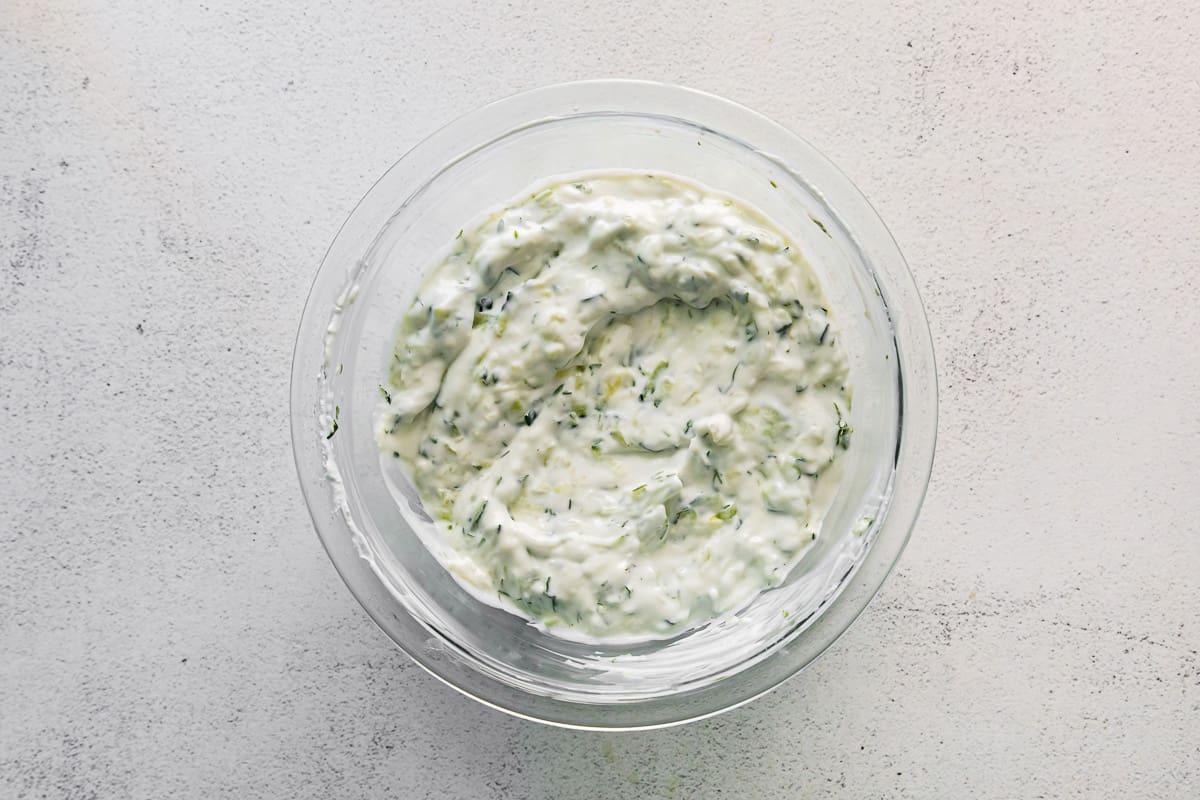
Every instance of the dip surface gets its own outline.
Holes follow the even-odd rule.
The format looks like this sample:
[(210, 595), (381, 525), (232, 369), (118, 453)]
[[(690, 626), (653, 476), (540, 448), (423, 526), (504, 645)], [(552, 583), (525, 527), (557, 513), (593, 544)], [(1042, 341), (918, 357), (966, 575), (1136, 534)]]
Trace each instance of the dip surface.
[(475, 594), (573, 638), (646, 638), (670, 635), (746, 604), (756, 593), (781, 582), (817, 536), (841, 478), (841, 456), (850, 443), (851, 386), (837, 329), (811, 268), (775, 223), (730, 197), (671, 175), (615, 172), (555, 179), (516, 199), (457, 237), (444, 260), (429, 273), (400, 323), (390, 371), (383, 383), (377, 442), (386, 457), (401, 460), (445, 543), (445, 566)]

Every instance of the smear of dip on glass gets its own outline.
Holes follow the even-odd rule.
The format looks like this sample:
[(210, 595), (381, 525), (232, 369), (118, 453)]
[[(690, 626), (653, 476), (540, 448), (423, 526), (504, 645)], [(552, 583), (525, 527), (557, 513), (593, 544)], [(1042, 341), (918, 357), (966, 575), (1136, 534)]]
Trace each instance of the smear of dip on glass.
[(429, 273), (399, 326), (391, 369), (382, 385), (378, 445), (403, 464), (446, 543), (446, 568), (476, 593), (551, 630), (569, 628), (572, 637), (657, 637), (669, 635), (746, 604), (756, 593), (781, 582), (815, 539), (841, 479), (841, 455), (850, 445), (851, 386), (834, 319), (810, 266), (776, 224), (735, 199), (672, 175), (613, 172), (560, 178), (541, 185), (459, 234), (444, 261)]

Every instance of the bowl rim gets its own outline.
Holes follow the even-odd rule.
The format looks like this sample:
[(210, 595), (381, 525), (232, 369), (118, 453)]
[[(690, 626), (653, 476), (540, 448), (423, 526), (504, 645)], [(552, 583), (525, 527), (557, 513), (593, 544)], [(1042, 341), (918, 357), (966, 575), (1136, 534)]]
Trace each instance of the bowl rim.
[[(380, 630), (430, 675), (470, 698), (511, 715), (560, 727), (588, 730), (645, 730), (700, 720), (746, 704), (808, 667), (846, 631), (880, 589), (908, 543), (927, 490), (936, 447), (938, 391), (933, 345), (924, 308), (911, 273), (896, 242), (865, 196), (843, 172), (803, 138), (757, 111), (711, 93), (672, 84), (626, 79), (599, 79), (546, 85), (496, 100), (451, 120), (412, 147), (386, 170), (356, 204), (327, 249), (307, 297), (295, 341), (291, 374), (290, 408), (292, 449), (302, 491), (319, 539), (342, 580)], [(369, 241), (397, 211), (370, 213), (373, 200), (384, 191), (391, 202), (379, 207), (403, 208), (411, 184), (405, 172), (416, 171), (430, 181), (458, 157), (528, 125), (553, 118), (606, 113), (671, 117), (699, 128), (729, 134), (714, 118), (759, 132), (773, 144), (769, 151), (758, 149), (753, 137), (734, 136), (773, 161), (791, 177), (819, 190), (830, 211), (862, 249), (864, 240), (879, 253), (861, 252), (877, 284), (884, 264), (887, 306), (898, 363), (900, 416), (891, 501), (876, 535), (838, 593), (794, 640), (737, 674), (761, 671), (758, 681), (731, 699), (706, 705), (696, 702), (732, 681), (677, 694), (613, 705), (580, 703), (525, 692), (475, 671), (472, 689), (459, 680), (470, 661), (442, 648), (455, 643), (440, 638), (435, 648), (418, 646), (430, 633), (401, 607), (361, 554), (353, 524), (339, 509), (327, 478), (323, 437), (317, 422), (321, 407), (320, 375), (324, 364), (327, 325), (354, 274), (344, 264), (360, 265), (363, 238)], [(801, 657), (793, 655), (802, 638), (806, 646)]]

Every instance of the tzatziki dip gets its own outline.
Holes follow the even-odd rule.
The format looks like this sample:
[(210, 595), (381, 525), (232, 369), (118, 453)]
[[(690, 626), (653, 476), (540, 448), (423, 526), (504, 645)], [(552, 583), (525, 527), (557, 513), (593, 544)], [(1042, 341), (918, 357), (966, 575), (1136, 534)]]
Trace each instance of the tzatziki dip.
[(666, 637), (746, 605), (756, 594), (783, 581), (818, 536), (841, 479), (841, 457), (851, 442), (851, 384), (835, 318), (810, 265), (778, 225), (737, 199), (670, 174), (607, 172), (563, 177), (544, 183), (460, 232), (400, 320), (390, 370), (382, 382), (377, 442), (385, 458), (396, 459), (413, 483), (445, 546), (441, 556), (448, 570), (477, 596), (570, 638)]

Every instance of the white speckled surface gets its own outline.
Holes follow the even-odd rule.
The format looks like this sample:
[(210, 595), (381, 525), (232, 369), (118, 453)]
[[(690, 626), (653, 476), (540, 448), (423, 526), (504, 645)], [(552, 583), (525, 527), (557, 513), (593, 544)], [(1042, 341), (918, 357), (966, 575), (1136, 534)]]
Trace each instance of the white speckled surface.
[[(752, 14), (733, 2), (506, 3), (291, 4), (42, 3), (10, 0), (0, 5), (0, 491), (0, 796), (7, 798), (252, 797), (558, 798), (563, 797), (1196, 797), (1200, 792), (1200, 194), (1200, 15), (1191, 3), (998, 4), (770, 3)], [(806, 135), (857, 180), (895, 232), (926, 298), (942, 374), (941, 444), (925, 514), (896, 574), (861, 620), (817, 665), (767, 698), (723, 717), (675, 730), (622, 736), (562, 732), (504, 717), (448, 691), (392, 648), (344, 589), (312, 532), (291, 463), (285, 404), (292, 337), (311, 278), (332, 235), (372, 180), (418, 138), (476, 104), (532, 85), (603, 75), (650, 77), (705, 88), (761, 109)]]

